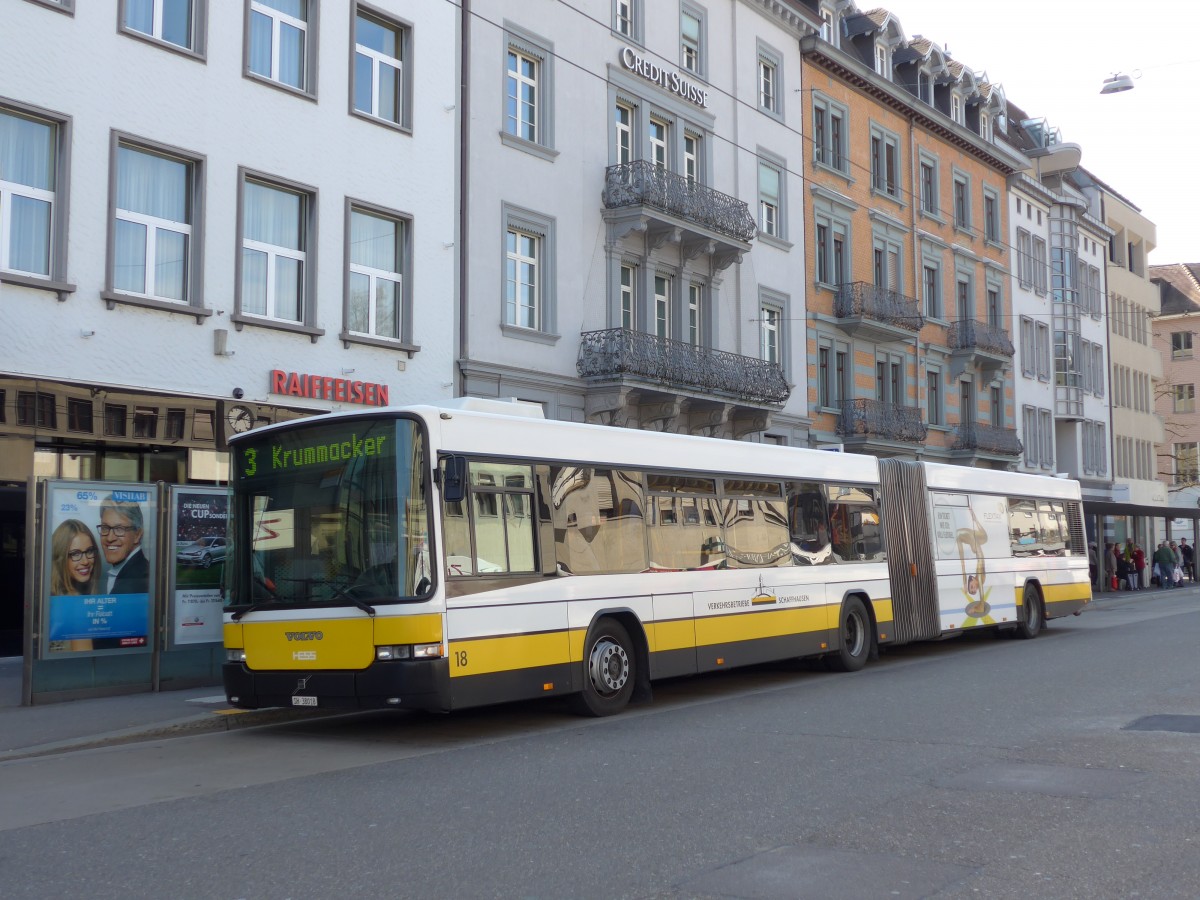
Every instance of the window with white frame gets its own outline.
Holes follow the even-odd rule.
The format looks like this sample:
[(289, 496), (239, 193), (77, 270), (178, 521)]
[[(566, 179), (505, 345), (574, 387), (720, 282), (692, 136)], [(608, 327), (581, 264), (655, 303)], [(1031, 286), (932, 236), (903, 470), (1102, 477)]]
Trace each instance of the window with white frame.
[(704, 55), (705, 12), (700, 8), (686, 3), (681, 9), (680, 24), (681, 55), (679, 60), (684, 69), (697, 75), (704, 76), (706, 61)]
[(984, 194), (984, 220), (985, 240), (992, 243), (999, 243), (1001, 238), (1000, 208), (998, 195), (993, 191), (985, 189)]
[(1193, 334), (1190, 331), (1186, 332), (1171, 332), (1171, 346), (1172, 350), (1171, 355), (1173, 360), (1190, 359), (1193, 357)]
[(510, 48), (507, 55), (506, 108), (506, 132), (534, 144), (538, 139), (538, 60), (516, 49)]
[(1027, 230), (1018, 228), (1016, 233), (1017, 245), (1017, 258), (1018, 281), (1022, 288), (1030, 288), (1033, 283), (1033, 263), (1032, 236)]
[(838, 37), (835, 19), (835, 13), (830, 8), (822, 7), (820, 11), (821, 24), (820, 33), (822, 39), (836, 46), (838, 45)]
[(963, 120), (963, 110), (961, 98), (955, 94), (951, 96), (950, 115), (953, 121), (961, 124)]
[(204, 18), (207, 8), (207, 0), (121, 0), (120, 22), (123, 31), (199, 54), (203, 54)]
[(1105, 371), (1104, 346), (1099, 343), (1094, 343), (1092, 347), (1092, 359), (1091, 364), (1093, 371), (1093, 393), (1098, 397), (1104, 397), (1105, 393)]
[(922, 158), (920, 164), (920, 192), (921, 211), (933, 217), (939, 217), (940, 213), (938, 207), (939, 200), (938, 193), (938, 173), (936, 161), (926, 158)]
[(637, 301), (638, 267), (632, 264), (622, 264), (620, 268), (620, 297), (621, 327), (628, 330), (634, 330), (637, 322)]
[(249, 36), (247, 50), (247, 69), (254, 75), (309, 94), (315, 93), (314, 76), (317, 39), (314, 29), (316, 5), (304, 0), (249, 0)]
[(900, 169), (898, 136), (873, 127), (870, 135), (872, 188), (893, 198), (898, 198), (900, 193), (899, 174)]
[(1052, 368), (1051, 359), (1050, 329), (1047, 323), (1037, 321), (1036, 328), (1037, 362), (1037, 376), (1040, 381), (1050, 381)]
[(57, 216), (57, 193), (63, 162), (61, 147), (63, 126), (61, 122), (44, 119), (17, 109), (0, 106), (0, 271), (47, 278), (58, 268), (59, 257), (65, 249)]
[(780, 360), (780, 310), (771, 306), (765, 305), (760, 308), (760, 357), (769, 363), (778, 364)]
[(1195, 383), (1188, 384), (1177, 384), (1172, 386), (1173, 410), (1174, 413), (1191, 413), (1195, 412)]
[(945, 425), (943, 407), (942, 388), (942, 374), (939, 367), (929, 366), (926, 372), (927, 377), (926, 390), (926, 409), (928, 425)]
[(1024, 462), (1027, 467), (1037, 466), (1040, 446), (1038, 427), (1037, 411), (1035, 407), (1026, 404), (1022, 409), (1022, 435), (1024, 448)]
[(1080, 344), (1081, 354), (1081, 375), (1080, 384), (1082, 391), (1089, 394), (1092, 390), (1092, 345), (1090, 341), (1085, 340), (1081, 340)]
[(407, 124), (405, 70), (407, 29), (398, 23), (358, 8), (355, 19), (355, 41), (353, 65), (353, 108), (358, 113), (398, 125)]
[(882, 42), (875, 43), (875, 72), (884, 77), (890, 79), (890, 71), (888, 47)]
[(75, 7), (75, 0), (31, 0), (33, 2), (69, 15), (73, 15)]
[(291, 322), (305, 321), (310, 277), (308, 254), (310, 226), (315, 200), (314, 194), (247, 177), (243, 183), (240, 297), (240, 313)]
[(1039, 434), (1041, 441), (1041, 456), (1040, 465), (1045, 469), (1052, 469), (1055, 465), (1053, 415), (1049, 409), (1040, 408), (1038, 412), (1039, 418)]
[(1187, 485), (1196, 484), (1200, 479), (1200, 445), (1196, 442), (1177, 442), (1172, 445), (1174, 476), (1174, 485)]
[(901, 260), (903, 251), (902, 245), (881, 233), (873, 236), (873, 281), (876, 286), (897, 292), (903, 292)]
[(848, 174), (848, 156), (846, 147), (848, 112), (845, 107), (814, 93), (813, 110), (813, 136), (814, 162), (828, 167), (844, 174)]
[(356, 334), (392, 340), (408, 339), (405, 281), (407, 237), (407, 222), (403, 218), (374, 209), (351, 205), (350, 210), (348, 261), (347, 331)]
[(687, 330), (687, 340), (689, 344), (697, 347), (701, 346), (704, 338), (703, 331), (703, 306), (704, 288), (702, 284), (691, 282), (688, 286), (688, 298), (687, 311), (688, 315)]
[(509, 24), (506, 29), (505, 76), (502, 141), (515, 148), (548, 159), (554, 158), (554, 50), (552, 42)]
[(700, 136), (690, 132), (685, 132), (684, 139), (683, 159), (684, 163), (683, 173), (688, 184), (695, 184), (701, 181), (700, 174), (702, 170), (701, 155), (701, 149), (702, 145)]
[(956, 174), (953, 181), (954, 223), (958, 229), (969, 230), (971, 226), (970, 183), (966, 175)]
[(658, 118), (651, 117), (649, 124), (649, 138), (650, 160), (656, 168), (669, 169), (669, 138), (670, 124)]
[(941, 274), (939, 266), (927, 260), (923, 263), (922, 271), (923, 275), (922, 282), (926, 318), (942, 319)]
[(1036, 359), (1037, 353), (1035, 343), (1035, 332), (1033, 320), (1027, 316), (1020, 316), (1020, 358), (1022, 374), (1029, 377), (1035, 376), (1036, 371)]
[(630, 163), (633, 158), (633, 110), (629, 105), (619, 102), (614, 106), (614, 134), (615, 164), (624, 165)]
[(1045, 295), (1047, 291), (1048, 265), (1047, 244), (1044, 238), (1034, 236), (1032, 240), (1032, 254), (1033, 258), (1032, 273), (1032, 281), (1034, 289), (1039, 295)]
[(654, 278), (654, 334), (660, 338), (667, 339), (671, 338), (671, 314), (673, 279), (669, 275), (656, 274)]
[(505, 321), (508, 325), (537, 330), (540, 326), (540, 309), (541, 285), (540, 280), (541, 238), (536, 234), (510, 226), (506, 233)]
[(776, 51), (760, 42), (758, 46), (758, 101), (760, 109), (776, 117), (782, 114), (782, 56)]
[(784, 237), (782, 217), (783, 203), (782, 195), (783, 187), (783, 171), (781, 167), (760, 158), (758, 183), (759, 191), (759, 227), (763, 234), (778, 238)]
[(642, 0), (613, 0), (613, 30), (619, 34), (635, 42), (641, 42), (641, 10)]
[(194, 208), (196, 186), (195, 161), (174, 156), (132, 142), (120, 141), (116, 147), (116, 165), (111, 285), (114, 292), (152, 299), (187, 303), (191, 301), (190, 290)]

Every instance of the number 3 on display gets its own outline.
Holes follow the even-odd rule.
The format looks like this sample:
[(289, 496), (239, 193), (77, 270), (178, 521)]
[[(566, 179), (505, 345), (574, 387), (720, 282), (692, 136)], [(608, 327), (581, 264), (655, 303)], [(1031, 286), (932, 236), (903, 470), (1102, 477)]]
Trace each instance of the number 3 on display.
[(256, 473), (256, 449), (252, 448), (247, 448), (243, 451), (244, 455), (245, 466), (244, 473), (246, 477), (253, 477)]

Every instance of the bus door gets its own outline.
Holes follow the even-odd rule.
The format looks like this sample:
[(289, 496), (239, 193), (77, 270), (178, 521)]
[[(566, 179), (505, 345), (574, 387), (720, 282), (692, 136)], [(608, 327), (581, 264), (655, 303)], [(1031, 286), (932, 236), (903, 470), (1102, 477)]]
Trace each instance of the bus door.
[(936, 638), (941, 634), (937, 580), (931, 541), (931, 529), (928, 514), (928, 493), (923, 465), (917, 462), (895, 459), (881, 459), (880, 464), (881, 488), (881, 506), (888, 557), (888, 569), (891, 588), (893, 613), (892, 636), (897, 643)]

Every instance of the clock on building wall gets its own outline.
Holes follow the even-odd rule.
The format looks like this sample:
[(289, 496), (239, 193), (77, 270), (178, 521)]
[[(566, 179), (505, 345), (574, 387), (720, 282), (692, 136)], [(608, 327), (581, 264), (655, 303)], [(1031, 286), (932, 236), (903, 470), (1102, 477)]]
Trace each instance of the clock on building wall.
[(247, 431), (253, 427), (255, 421), (253, 412), (245, 406), (235, 405), (228, 408), (226, 412), (227, 422), (233, 433), (242, 433)]

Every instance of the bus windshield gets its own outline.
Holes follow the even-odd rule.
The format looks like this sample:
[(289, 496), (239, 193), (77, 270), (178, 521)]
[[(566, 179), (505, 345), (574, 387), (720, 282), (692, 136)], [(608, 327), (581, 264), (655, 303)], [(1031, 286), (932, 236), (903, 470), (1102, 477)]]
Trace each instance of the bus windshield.
[(419, 423), (407, 418), (381, 417), (307, 423), (242, 439), (231, 447), (232, 485), (230, 559), (226, 564), (226, 607), (286, 605), (353, 605), (373, 612), (372, 604), (424, 598), (431, 590), (427, 537), (429, 532), (425, 486), (425, 448)]

